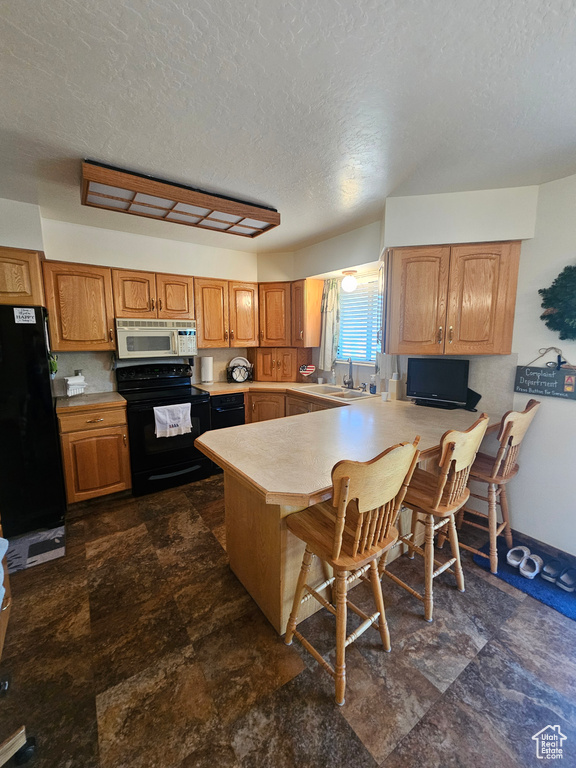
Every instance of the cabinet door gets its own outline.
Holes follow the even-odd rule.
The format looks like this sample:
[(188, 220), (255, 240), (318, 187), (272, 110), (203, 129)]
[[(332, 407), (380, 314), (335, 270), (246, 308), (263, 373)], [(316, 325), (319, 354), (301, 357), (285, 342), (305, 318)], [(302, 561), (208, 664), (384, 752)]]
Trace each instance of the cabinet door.
[(291, 338), (291, 323), (290, 310), (291, 288), (290, 283), (265, 283), (259, 285), (260, 342), (260, 346), (269, 347), (290, 346)]
[(112, 269), (112, 276), (115, 312), (115, 316), (121, 318), (157, 318), (156, 307), (156, 278), (155, 273)]
[(107, 268), (81, 264), (45, 261), (43, 266), (52, 350), (57, 351), (94, 351), (115, 349), (113, 300), (111, 270)]
[(271, 382), (276, 381), (276, 349), (257, 348), (249, 352), (249, 359), (254, 365), (254, 376), (255, 380), (260, 381)]
[(41, 266), (40, 265), (41, 258), (39, 252), (0, 247), (0, 304), (31, 306), (45, 305)]
[(309, 413), (312, 409), (312, 405), (304, 399), (287, 395), (285, 405), (285, 416), (291, 416), (305, 413)]
[(187, 276), (164, 274), (156, 274), (157, 306), (157, 317), (163, 319), (182, 319), (189, 320), (194, 319), (194, 302), (193, 277)]
[(258, 347), (258, 285), (254, 283), (229, 282), (229, 313), (230, 347)]
[(285, 413), (285, 395), (273, 393), (248, 393), (248, 406), (246, 416), (249, 423), (264, 421), (284, 417)]
[(453, 246), (451, 250), (447, 322), (445, 354), (509, 354), (511, 350), (520, 244), (515, 242)]
[(291, 344), (295, 347), (316, 347), (320, 345), (321, 306), (323, 287), (323, 280), (307, 279), (293, 282), (291, 286), (291, 315), (292, 319)]
[(228, 291), (228, 282), (223, 280), (217, 280), (202, 278), (194, 278), (194, 289), (196, 306), (197, 335), (199, 348), (208, 348), (229, 347), (229, 342)]
[(391, 268), (388, 299), (387, 338), (387, 352), (395, 354), (444, 354), (445, 323), (447, 300), (448, 276), (450, 256), (450, 247), (446, 246), (422, 247), (395, 249), (391, 255)]
[(67, 497), (68, 502), (71, 503), (128, 489), (131, 484), (128, 443), (126, 426), (95, 429), (66, 434), (61, 437)]
[(297, 375), (297, 350), (293, 348), (276, 348), (276, 381), (296, 381)]

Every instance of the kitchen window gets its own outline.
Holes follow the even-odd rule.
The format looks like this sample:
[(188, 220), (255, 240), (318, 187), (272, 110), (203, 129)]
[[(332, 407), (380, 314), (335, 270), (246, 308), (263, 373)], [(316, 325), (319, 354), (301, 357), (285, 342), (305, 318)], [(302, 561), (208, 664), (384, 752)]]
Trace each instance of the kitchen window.
[(357, 287), (352, 293), (340, 292), (340, 328), (338, 350), (338, 360), (346, 360), (351, 357), (353, 362), (362, 363), (376, 363), (376, 354), (380, 349), (379, 332), (382, 326), (383, 299), (378, 290), (378, 272), (357, 276)]

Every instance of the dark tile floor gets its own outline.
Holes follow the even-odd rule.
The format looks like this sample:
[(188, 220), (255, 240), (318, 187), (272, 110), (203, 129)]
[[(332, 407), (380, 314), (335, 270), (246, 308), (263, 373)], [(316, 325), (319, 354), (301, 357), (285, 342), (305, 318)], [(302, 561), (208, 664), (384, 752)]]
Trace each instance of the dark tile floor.
[[(293, 768), (473, 766), (491, 768), (538, 765), (533, 735), (548, 725), (559, 725), (565, 737), (563, 765), (576, 765), (576, 624), (478, 568), (466, 557), (466, 594), (457, 593), (448, 574), (436, 580), (434, 624), (423, 622), (422, 605), (386, 579), (384, 588), (393, 652), (383, 653), (377, 632), (369, 630), (347, 651), (348, 681), (345, 707), (334, 705), (332, 681), (297, 643), (287, 648), (227, 567), (221, 474), (195, 484), (145, 497), (104, 500), (76, 509), (68, 524), (66, 557), (11, 576), (14, 604), (0, 674), (12, 681), (8, 695), (0, 699), (0, 741), (22, 723), (38, 740), (37, 768)], [(301, 630), (330, 657), (333, 653), (333, 618), (323, 610), (306, 621)], [(399, 558), (390, 568), (414, 582), (420, 580), (421, 562)], [(356, 604), (369, 606), (369, 592), (363, 584), (353, 592)]]

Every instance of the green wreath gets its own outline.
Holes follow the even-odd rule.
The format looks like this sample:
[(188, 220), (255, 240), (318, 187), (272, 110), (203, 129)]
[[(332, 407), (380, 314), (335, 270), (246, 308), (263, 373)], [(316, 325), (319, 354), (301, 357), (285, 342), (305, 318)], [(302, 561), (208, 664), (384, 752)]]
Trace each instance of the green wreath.
[(567, 266), (557, 277), (549, 288), (541, 289), (537, 292), (543, 297), (541, 306), (545, 309), (544, 313), (540, 316), (550, 330), (558, 332), (560, 339), (576, 339), (576, 266)]

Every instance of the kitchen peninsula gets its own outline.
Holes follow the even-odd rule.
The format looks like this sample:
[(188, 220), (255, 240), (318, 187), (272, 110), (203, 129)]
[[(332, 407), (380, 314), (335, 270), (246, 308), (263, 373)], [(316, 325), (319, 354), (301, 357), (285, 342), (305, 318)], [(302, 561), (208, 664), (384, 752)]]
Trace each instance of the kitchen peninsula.
[[(231, 568), (279, 634), (284, 634), (291, 607), (304, 547), (286, 528), (285, 517), (315, 503), (329, 499), (331, 494), (331, 468), (340, 459), (367, 461), (397, 442), (412, 441), (416, 435), (421, 435), (422, 460), (434, 457), (443, 433), (450, 429), (466, 430), (476, 419), (477, 415), (463, 410), (448, 410), (420, 407), (405, 401), (384, 402), (379, 398), (368, 398), (345, 407), (208, 432), (196, 439), (195, 446), (224, 470), (227, 550)], [(302, 608), (301, 619), (319, 609), (315, 601), (308, 601)], [(490, 417), (491, 428), (496, 429), (500, 417)], [(318, 577), (322, 578), (319, 562), (315, 561)]]

